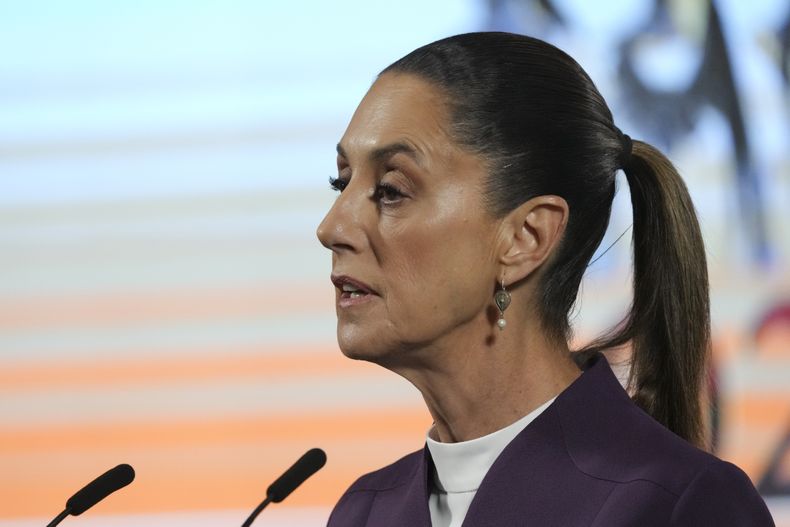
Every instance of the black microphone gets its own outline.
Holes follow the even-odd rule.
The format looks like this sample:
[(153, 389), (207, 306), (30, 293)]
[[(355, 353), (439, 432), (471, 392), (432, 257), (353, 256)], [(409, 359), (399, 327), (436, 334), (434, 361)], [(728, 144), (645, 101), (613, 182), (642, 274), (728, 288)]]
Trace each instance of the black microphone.
[(54, 527), (69, 515), (78, 516), (112, 493), (129, 484), (134, 480), (135, 474), (134, 470), (129, 464), (120, 464), (95, 479), (80, 490), (67, 500), (65, 509), (54, 519), (46, 527)]
[(325, 465), (326, 461), (326, 455), (324, 451), (319, 448), (313, 448), (307, 452), (287, 470), (273, 483), (268, 487), (266, 499), (256, 508), (242, 525), (242, 527), (250, 527), (254, 520), (267, 505), (272, 502), (277, 503), (281, 502), (301, 484), (308, 478)]

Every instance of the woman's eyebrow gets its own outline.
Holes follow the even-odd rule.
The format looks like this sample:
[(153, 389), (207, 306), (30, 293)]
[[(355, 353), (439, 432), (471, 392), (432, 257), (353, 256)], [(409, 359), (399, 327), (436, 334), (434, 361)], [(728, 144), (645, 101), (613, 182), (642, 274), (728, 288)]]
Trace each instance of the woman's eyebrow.
[[(412, 146), (404, 142), (397, 142), (372, 150), (368, 156), (370, 161), (377, 163), (387, 159), (399, 153), (404, 153), (414, 160), (419, 166), (422, 166), (421, 157), (417, 150)], [(348, 157), (342, 146), (338, 142), (336, 149), (338, 154), (344, 158)]]
[(390, 158), (395, 155), (401, 153), (405, 154), (411, 158), (416, 163), (421, 166), (422, 165), (420, 155), (414, 147), (404, 142), (398, 142), (372, 150), (369, 156), (370, 160), (376, 162), (380, 162)]

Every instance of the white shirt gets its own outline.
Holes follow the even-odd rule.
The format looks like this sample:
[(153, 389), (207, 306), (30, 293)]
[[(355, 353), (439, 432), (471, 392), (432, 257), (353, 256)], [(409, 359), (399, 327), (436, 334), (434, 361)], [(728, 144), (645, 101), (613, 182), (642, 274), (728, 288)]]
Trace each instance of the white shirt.
[(454, 443), (444, 443), (432, 440), (429, 430), (426, 442), (434, 463), (433, 484), (429, 500), (429, 505), (432, 527), (457, 527), (461, 526), (474, 496), (487, 472), (508, 444), (556, 399), (552, 398), (530, 413), (508, 426), (492, 433), (472, 440)]

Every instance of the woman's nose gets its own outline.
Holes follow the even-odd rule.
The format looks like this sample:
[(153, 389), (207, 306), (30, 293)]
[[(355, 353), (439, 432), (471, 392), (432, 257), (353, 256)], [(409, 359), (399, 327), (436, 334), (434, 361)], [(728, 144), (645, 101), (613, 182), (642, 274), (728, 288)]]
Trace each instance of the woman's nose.
[(358, 221), (359, 210), (353, 210), (359, 207), (354, 205), (351, 193), (348, 188), (339, 196), (317, 228), (316, 234), (321, 244), (325, 247), (336, 252), (347, 250), (353, 251), (357, 250), (359, 244), (357, 240), (360, 236)]

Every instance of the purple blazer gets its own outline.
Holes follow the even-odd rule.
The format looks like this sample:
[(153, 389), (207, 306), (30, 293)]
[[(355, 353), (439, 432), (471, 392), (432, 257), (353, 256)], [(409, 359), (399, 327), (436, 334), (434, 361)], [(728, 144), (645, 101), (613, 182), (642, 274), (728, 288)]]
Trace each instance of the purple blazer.
[[(469, 508), (463, 527), (494, 527), (517, 526), (544, 527), (691, 526), (742, 527), (775, 525), (767, 508), (744, 471), (692, 446), (662, 426), (635, 405), (620, 385), (605, 359), (599, 356), (576, 381), (506, 447), (487, 473)], [(427, 446), (380, 470), (362, 476), (346, 491), (334, 508), (327, 527), (431, 527), (428, 502), (432, 464)]]

